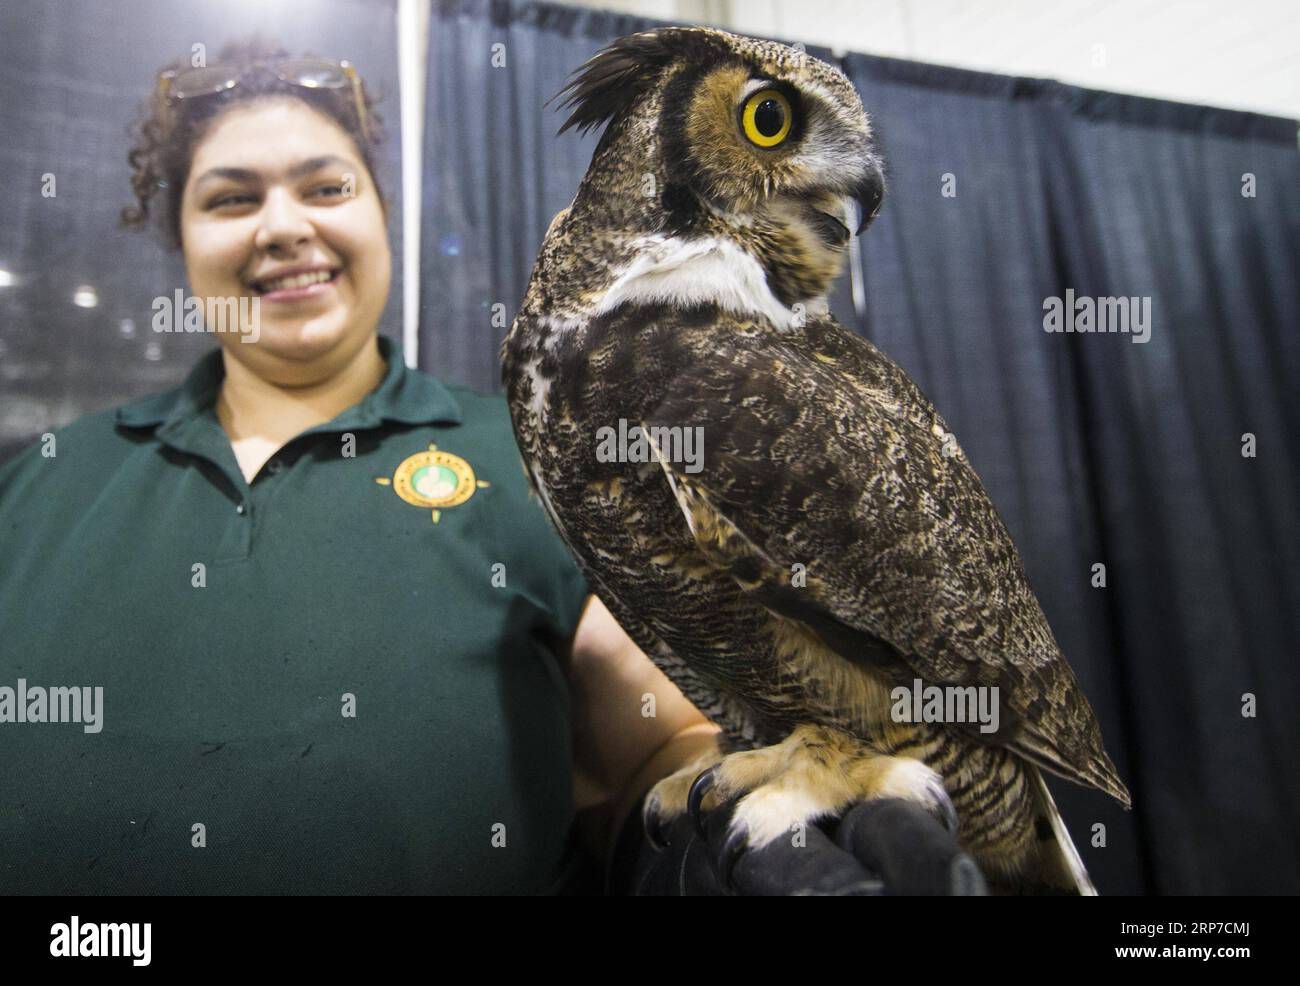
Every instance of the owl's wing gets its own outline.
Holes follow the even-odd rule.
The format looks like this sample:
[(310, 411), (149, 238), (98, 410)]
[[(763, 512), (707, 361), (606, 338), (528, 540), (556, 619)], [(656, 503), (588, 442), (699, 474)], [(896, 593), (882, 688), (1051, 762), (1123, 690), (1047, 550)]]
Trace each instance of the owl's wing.
[(663, 401), (642, 421), (667, 460), (672, 434), (653, 429), (702, 429), (703, 462), (664, 461), (665, 472), (701, 550), (770, 610), (805, 624), (848, 661), (873, 667), (900, 683), (918, 676), (926, 685), (997, 686), (1009, 728), (997, 738), (1029, 761), (1079, 783), (1097, 786), (1127, 804), (1128, 796), (1101, 744), (1100, 729), (1030, 589), (1014, 544), (976, 475), (933, 407), (909, 378), (873, 345), (825, 316), (811, 320), (802, 333), (754, 332), (753, 324), (727, 315), (703, 328), (695, 350), (711, 354), (676, 374)]

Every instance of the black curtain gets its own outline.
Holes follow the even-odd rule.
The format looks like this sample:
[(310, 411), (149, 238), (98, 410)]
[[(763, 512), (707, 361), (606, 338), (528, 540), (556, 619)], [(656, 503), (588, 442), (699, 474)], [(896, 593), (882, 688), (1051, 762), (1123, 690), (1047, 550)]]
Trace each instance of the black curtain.
[[(1171, 893), (1294, 892), (1300, 885), (1300, 775), (1287, 760), (1300, 743), (1296, 717), (1300, 540), (1296, 391), (1300, 302), (1300, 169), (1294, 121), (1085, 90), (1043, 80), (1009, 78), (851, 55), (844, 66), (876, 121), (892, 175), (888, 205), (862, 249), (869, 332), (939, 403), (1009, 524), (1055, 632), (1101, 718), (1104, 734), (1136, 802), (1131, 816), (1086, 791), (1053, 784), (1075, 831), (1106, 825), (1107, 848), (1080, 847), (1104, 889)], [(1047, 333), (1044, 300), (1080, 296), (1150, 298), (1150, 335)], [(944, 174), (956, 177), (956, 196), (940, 195)], [(1256, 696), (1257, 716), (1243, 716), (1246, 693)], [(1105, 588), (1093, 587), (1095, 564), (1105, 565)], [(1243, 456), (1244, 434), (1254, 434), (1256, 455)]]
[[(1250, 893), (1300, 890), (1300, 784), (1287, 756), (1300, 747), (1297, 613), (1300, 609), (1300, 485), (1296, 456), (1300, 245), (1300, 170), (1295, 121), (1092, 91), (1064, 85), (851, 54), (837, 63), (858, 87), (887, 159), (889, 188), (882, 216), (862, 240), (858, 279), (866, 303), (855, 308), (846, 275), (831, 300), (836, 317), (870, 337), (912, 374), (944, 413), (1007, 522), (1058, 639), (1101, 720), (1106, 743), (1135, 799), (1132, 813), (1098, 793), (1051, 779), (1052, 789), (1100, 890), (1111, 893)], [(547, 4), (448, 0), (433, 11), (426, 118), (420, 363), (424, 370), (498, 390), (498, 353), (551, 217), (570, 202), (600, 135), (553, 137), (564, 116), (543, 106), (577, 66), (612, 39), (662, 22)], [(1047, 333), (1044, 302), (1069, 290), (1077, 297), (1150, 299), (1150, 335)], [(1242, 716), (1245, 693), (1256, 696), (1257, 716)], [(1246, 432), (1255, 434), (1256, 456), (1241, 455)]]

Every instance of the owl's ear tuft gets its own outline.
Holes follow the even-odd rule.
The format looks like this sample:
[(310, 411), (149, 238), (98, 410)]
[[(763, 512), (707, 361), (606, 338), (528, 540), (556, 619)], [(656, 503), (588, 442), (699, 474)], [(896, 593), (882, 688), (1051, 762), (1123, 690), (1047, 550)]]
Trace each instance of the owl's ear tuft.
[(546, 103), (567, 96), (558, 109), (574, 108), (556, 136), (576, 126), (582, 135), (621, 116), (656, 83), (665, 67), (684, 56), (705, 54), (694, 49), (703, 48), (716, 55), (720, 43), (708, 30), (696, 28), (660, 28), (620, 38), (604, 48), (575, 71), (570, 82)]

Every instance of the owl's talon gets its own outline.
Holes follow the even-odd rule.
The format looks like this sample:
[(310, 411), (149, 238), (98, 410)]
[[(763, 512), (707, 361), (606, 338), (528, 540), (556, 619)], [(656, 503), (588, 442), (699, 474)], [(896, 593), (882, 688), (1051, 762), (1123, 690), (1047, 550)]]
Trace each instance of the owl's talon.
[(659, 812), (659, 799), (652, 794), (645, 799), (642, 810), (642, 821), (646, 840), (656, 853), (661, 853), (666, 849), (668, 844), (664, 839)]
[(723, 885), (729, 888), (733, 886), (731, 877), (735, 866), (740, 857), (747, 849), (747, 836), (743, 829), (730, 828), (718, 857), (719, 878)]
[(714, 767), (709, 767), (698, 775), (690, 787), (687, 800), (688, 808), (695, 822), (696, 829), (702, 837), (705, 834), (701, 811), (702, 800), (713, 787), (715, 780)]
[(934, 807), (936, 816), (950, 834), (957, 835), (959, 822), (956, 810), (951, 800), (941, 782), (936, 782), (931, 789), (934, 800)]

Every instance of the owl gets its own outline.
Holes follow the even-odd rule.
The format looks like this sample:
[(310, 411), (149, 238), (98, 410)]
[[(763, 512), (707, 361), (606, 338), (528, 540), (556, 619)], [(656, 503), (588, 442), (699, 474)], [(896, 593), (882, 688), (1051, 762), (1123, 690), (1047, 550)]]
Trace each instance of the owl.
[(1130, 802), (1102, 743), (1098, 722), (1059, 649), (1001, 518), (944, 420), (909, 377), (873, 344), (833, 320), (825, 302), (853, 235), (864, 231), (884, 200), (883, 169), (860, 98), (843, 73), (797, 49), (704, 28), (667, 28), (621, 38), (583, 64), (560, 95), (571, 112), (561, 130), (604, 128), (572, 204), (552, 221), (501, 354), (514, 432), (531, 485), (595, 591), (631, 637), (721, 732), (719, 748), (657, 783), (644, 802), (650, 830), (699, 805), (737, 799), (730, 835), (743, 849), (758, 849), (865, 799), (902, 798), (921, 804), (948, 826), (997, 892), (1096, 893), (1040, 773), (1045, 770)]

